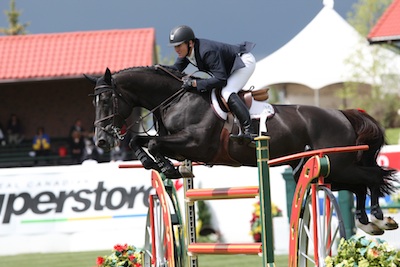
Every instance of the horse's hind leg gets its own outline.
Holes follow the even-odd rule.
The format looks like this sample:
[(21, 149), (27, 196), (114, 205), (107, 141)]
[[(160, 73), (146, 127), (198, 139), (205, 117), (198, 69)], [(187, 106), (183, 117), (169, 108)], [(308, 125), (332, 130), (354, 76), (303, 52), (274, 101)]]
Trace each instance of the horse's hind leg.
[(375, 186), (370, 188), (371, 192), (371, 221), (381, 229), (384, 230), (393, 230), (398, 228), (398, 225), (396, 221), (395, 221), (390, 217), (384, 217), (383, 214), (382, 210), (379, 204), (379, 199), (380, 191), (379, 187)]
[(354, 188), (353, 189), (352, 191), (356, 194), (356, 209), (355, 213), (356, 221), (356, 225), (358, 228), (371, 235), (380, 235), (384, 233), (384, 231), (378, 227), (378, 226), (373, 223), (369, 221), (365, 208), (366, 197), (367, 193), (367, 188), (362, 186)]

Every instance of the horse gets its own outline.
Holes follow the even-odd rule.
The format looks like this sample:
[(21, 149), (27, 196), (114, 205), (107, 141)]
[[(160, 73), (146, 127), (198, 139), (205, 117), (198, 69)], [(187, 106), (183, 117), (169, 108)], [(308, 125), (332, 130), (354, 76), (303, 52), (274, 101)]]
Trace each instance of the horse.
[[(114, 147), (123, 136), (121, 128), (135, 107), (145, 108), (154, 116), (157, 127), (157, 135), (135, 135), (130, 142), (130, 147), (146, 169), (154, 169), (164, 174), (169, 178), (180, 178), (181, 174), (169, 159), (180, 161), (187, 159), (207, 165), (246, 166), (257, 166), (255, 148), (249, 144), (234, 142), (229, 138), (230, 131), (224, 126), (225, 121), (218, 116), (210, 102), (211, 92), (200, 93), (195, 90), (185, 90), (181, 88), (183, 78), (186, 74), (165, 67), (153, 66), (128, 68), (113, 73), (107, 68), (103, 76), (97, 77), (83, 74), (94, 84), (95, 128), (96, 145), (106, 150)], [(365, 151), (329, 155), (331, 169), (330, 174), (325, 180), (331, 184), (332, 190), (348, 190), (356, 195), (356, 226), (369, 234), (376, 235), (383, 234), (384, 230), (392, 230), (398, 228), (398, 224), (390, 217), (384, 217), (379, 202), (379, 198), (395, 191), (395, 170), (378, 166), (376, 161), (378, 153), (385, 142), (384, 132), (376, 120), (366, 113), (356, 109), (343, 110), (322, 108), (304, 105), (272, 105), (276, 113), (266, 121), (270, 143), (270, 159), (276, 158), (304, 151), (306, 147), (313, 149), (359, 145), (368, 145), (369, 149)], [(369, 193), (371, 197), (371, 222), (366, 214), (366, 197)], [(297, 171), (302, 160), (294, 160), (286, 163)], [(295, 172), (294, 177), (297, 183), (299, 172)], [(259, 127), (259, 120), (252, 121)]]

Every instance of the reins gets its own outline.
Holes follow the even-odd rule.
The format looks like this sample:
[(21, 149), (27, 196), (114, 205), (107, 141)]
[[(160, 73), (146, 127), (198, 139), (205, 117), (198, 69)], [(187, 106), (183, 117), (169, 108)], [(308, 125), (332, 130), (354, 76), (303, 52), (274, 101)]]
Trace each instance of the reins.
[[(127, 129), (132, 127), (135, 124), (139, 124), (139, 122), (143, 120), (151, 114), (152, 114), (158, 109), (185, 91), (185, 90), (186, 89), (182, 88), (176, 92), (147, 113), (147, 114), (142, 117), (141, 115), (139, 118), (139, 120), (138, 120), (129, 126)], [(180, 82), (183, 82), (183, 78), (192, 76), (195, 73), (200, 71), (196, 71), (191, 74), (184, 76), (181, 78), (180, 78), (165, 67), (159, 64), (154, 66), (156, 70), (159, 69), (160, 69), (174, 78)], [(205, 72), (211, 76), (213, 76), (211, 73), (207, 72)]]
[(164, 66), (160, 65), (156, 65), (154, 66), (156, 70), (159, 69), (163, 70), (165, 72), (171, 76), (172, 77), (181, 82), (184, 80), (181, 78), (180, 78), (174, 74), (166, 68)]

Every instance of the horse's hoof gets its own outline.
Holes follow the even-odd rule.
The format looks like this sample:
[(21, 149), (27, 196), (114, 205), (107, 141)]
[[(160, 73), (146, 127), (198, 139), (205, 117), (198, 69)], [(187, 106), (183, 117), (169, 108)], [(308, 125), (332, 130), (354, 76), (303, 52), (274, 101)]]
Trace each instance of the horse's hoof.
[(172, 169), (174, 170), (168, 170), (163, 172), (163, 174), (167, 177), (165, 178), (172, 179), (178, 179), (183, 178), (182, 174), (177, 171), (178, 170)]
[(364, 224), (360, 222), (358, 221), (360, 220), (356, 220), (356, 224), (357, 228), (361, 229), (362, 230), (366, 233), (372, 235), (382, 235), (384, 232), (384, 230), (383, 230), (373, 223), (371, 222), (366, 223), (368, 224)]
[(378, 227), (383, 230), (394, 230), (399, 228), (397, 227), (399, 227), (397, 223), (393, 218), (389, 217), (384, 217), (383, 220), (380, 220), (373, 216), (372, 215), (371, 221)]
[(179, 171), (182, 177), (185, 178), (193, 178), (194, 176), (194, 175), (190, 169), (190, 168), (184, 165), (180, 165), (182, 166), (179, 166)]
[(147, 160), (142, 162), (143, 167), (147, 170), (152, 170), (150, 169), (157, 170), (159, 173), (161, 170), (158, 166), (157, 164), (150, 160)]

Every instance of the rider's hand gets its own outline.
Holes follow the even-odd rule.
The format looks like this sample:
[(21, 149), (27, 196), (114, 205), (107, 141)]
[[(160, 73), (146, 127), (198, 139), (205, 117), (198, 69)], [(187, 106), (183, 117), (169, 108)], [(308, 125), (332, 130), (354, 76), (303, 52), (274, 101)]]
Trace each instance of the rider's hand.
[(189, 77), (185, 78), (183, 78), (183, 82), (182, 87), (183, 89), (188, 90), (193, 89), (194, 86), (193, 85), (194, 79), (193, 79)]

